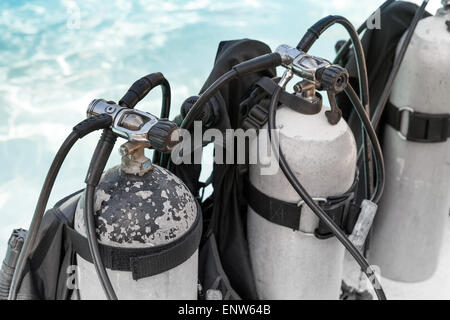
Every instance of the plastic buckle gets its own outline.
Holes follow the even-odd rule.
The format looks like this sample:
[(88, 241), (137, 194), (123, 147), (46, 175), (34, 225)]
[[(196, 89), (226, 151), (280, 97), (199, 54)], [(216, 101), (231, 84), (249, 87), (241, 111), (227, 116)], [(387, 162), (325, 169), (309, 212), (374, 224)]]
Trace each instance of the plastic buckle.
[(258, 104), (255, 104), (250, 110), (246, 118), (244, 119), (243, 124), (244, 129), (248, 129), (253, 128), (258, 130), (262, 128), (268, 120), (268, 114), (267, 110)]

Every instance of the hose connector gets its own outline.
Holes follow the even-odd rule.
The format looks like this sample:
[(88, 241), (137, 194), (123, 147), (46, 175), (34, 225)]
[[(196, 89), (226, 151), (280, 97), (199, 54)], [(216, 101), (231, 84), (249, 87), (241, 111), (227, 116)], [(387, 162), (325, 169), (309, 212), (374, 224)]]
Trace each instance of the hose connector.
[(349, 75), (347, 70), (340, 66), (336, 65), (332, 65), (326, 68), (320, 69), (316, 73), (320, 83), (322, 89), (336, 94), (344, 91), (348, 84)]

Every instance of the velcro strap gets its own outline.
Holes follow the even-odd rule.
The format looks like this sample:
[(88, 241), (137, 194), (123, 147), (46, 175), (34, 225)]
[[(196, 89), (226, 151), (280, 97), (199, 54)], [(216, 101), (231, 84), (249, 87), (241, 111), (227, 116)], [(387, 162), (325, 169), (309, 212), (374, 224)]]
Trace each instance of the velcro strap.
[[(247, 200), (250, 207), (259, 215), (271, 222), (295, 230), (299, 230), (300, 226), (301, 208), (300, 204), (283, 201), (269, 196), (260, 191), (248, 181), (247, 196)], [(348, 191), (344, 194), (325, 198), (325, 201), (319, 201), (318, 204), (333, 221), (342, 229), (347, 230), (346, 226), (348, 213), (351, 208), (354, 204), (354, 196), (358, 181), (358, 175), (356, 175), (354, 182)], [(334, 236), (327, 226), (321, 220), (318, 227), (315, 231), (315, 236), (320, 239), (326, 239)]]
[[(164, 245), (146, 248), (133, 248), (115, 247), (106, 245), (99, 243), (99, 249), (102, 260), (106, 268), (113, 270), (126, 271), (131, 271), (133, 279), (137, 280), (165, 272), (181, 264), (191, 257), (194, 252), (198, 249), (202, 232), (202, 223), (201, 210), (197, 204), (198, 209), (197, 216), (193, 226), (188, 230), (186, 234), (172, 242)], [(84, 259), (92, 263), (93, 261), (90, 252), (87, 239), (75, 230), (66, 224), (65, 229), (70, 239), (73, 246), (73, 250)]]
[[(427, 143), (438, 142), (445, 142), (450, 135), (450, 114), (434, 114), (418, 112), (415, 112), (407, 108), (398, 108), (390, 102), (388, 102), (386, 108), (386, 122), (401, 134), (405, 139), (410, 141)], [(408, 120), (407, 131), (405, 134), (402, 130), (402, 116), (403, 112), (408, 112)]]

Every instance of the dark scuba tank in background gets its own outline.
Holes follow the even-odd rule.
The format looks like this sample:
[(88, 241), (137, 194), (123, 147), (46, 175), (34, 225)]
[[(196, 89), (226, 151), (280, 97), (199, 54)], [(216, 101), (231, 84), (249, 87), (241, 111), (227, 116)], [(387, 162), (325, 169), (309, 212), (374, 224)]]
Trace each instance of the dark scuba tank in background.
[(450, 143), (448, 139), (450, 135), (450, 84), (449, 80), (450, 62), (450, 1), (443, 1), (444, 7), (434, 16), (423, 19), (418, 24), (400, 67), (385, 112), (384, 151), (386, 167), (386, 189), (375, 220), (369, 255), (371, 263), (380, 267), (381, 275), (394, 280), (412, 282), (425, 280), (431, 277), (437, 268), (442, 243), (450, 206)]
[[(278, 161), (273, 152), (268, 158), (267, 151), (270, 147), (267, 131), (260, 130), (257, 138), (250, 141), (249, 152), (258, 153), (258, 163), (249, 166), (249, 203), (247, 221), (247, 229), (250, 254), (259, 299), (338, 299), (340, 294), (345, 247), (329, 232), (323, 232), (320, 220), (304, 202), (288, 181), (281, 170), (264, 173), (270, 166)], [(356, 143), (351, 130), (343, 119), (330, 123), (329, 108), (322, 106), (322, 100), (315, 90), (319, 79), (313, 78), (309, 80), (304, 80), (295, 86), (296, 94), (292, 95), (285, 92), (280, 100), (282, 104), (277, 111), (277, 126), (280, 130), (280, 147), (297, 178), (302, 182), (315, 201), (323, 208), (337, 210), (328, 214), (341, 227), (347, 213), (356, 176)], [(295, 59), (305, 66), (314, 66), (324, 71), (324, 78), (342, 70), (336, 70), (324, 61), (297, 51)], [(281, 46), (281, 50), (296, 50)], [(253, 108), (261, 110), (261, 106), (257, 105)], [(346, 79), (341, 84), (346, 85)], [(262, 129), (268, 129), (266, 124)], [(255, 114), (254, 110), (249, 114)]]
[(27, 234), (27, 231), (23, 229), (15, 229), (12, 233), (7, 245), (7, 250), (6, 255), (3, 261), (0, 272), (0, 300), (7, 300), (11, 283), (16, 265), (17, 261), (25, 239)]
[[(95, 193), (96, 231), (105, 266), (112, 285), (119, 299), (197, 299), (198, 263), (198, 248), (202, 227), (202, 221), (200, 209), (194, 197), (181, 180), (169, 171), (152, 163), (145, 157), (144, 150), (149, 144), (144, 141), (138, 142), (139, 130), (148, 131), (143, 127), (153, 121), (145, 118), (148, 114), (138, 114), (136, 110), (126, 109), (123, 114), (117, 116), (119, 129), (115, 128), (116, 132), (125, 129), (125, 134), (132, 138), (134, 133), (135, 141), (129, 141), (121, 146), (122, 164), (110, 169), (103, 174)], [(77, 253), (77, 281), (80, 299), (104, 299), (105, 295), (88, 251), (78, 248)], [(83, 239), (86, 235), (86, 227), (84, 219), (84, 195), (78, 202), (75, 214), (74, 228)], [(114, 113), (113, 109), (124, 111), (120, 106), (103, 100), (94, 100), (90, 105), (88, 113), (93, 114), (104, 112)], [(169, 120), (160, 124), (154, 124), (150, 134), (169, 136), (176, 126), (171, 126)]]

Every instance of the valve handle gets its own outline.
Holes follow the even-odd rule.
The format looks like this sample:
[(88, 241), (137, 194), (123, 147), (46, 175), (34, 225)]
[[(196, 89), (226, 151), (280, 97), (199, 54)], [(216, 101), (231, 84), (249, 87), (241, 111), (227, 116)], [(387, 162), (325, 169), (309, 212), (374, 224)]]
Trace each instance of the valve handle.
[(151, 127), (148, 133), (148, 139), (152, 147), (159, 152), (166, 153), (170, 152), (173, 148), (179, 141), (178, 127), (176, 123), (167, 119), (163, 118), (164, 119), (159, 119), (157, 123)]
[(340, 93), (346, 88), (348, 83), (349, 75), (346, 69), (341, 67), (337, 65), (332, 65), (328, 67), (318, 70), (318, 79), (321, 84), (322, 89), (329, 91), (333, 93)]

